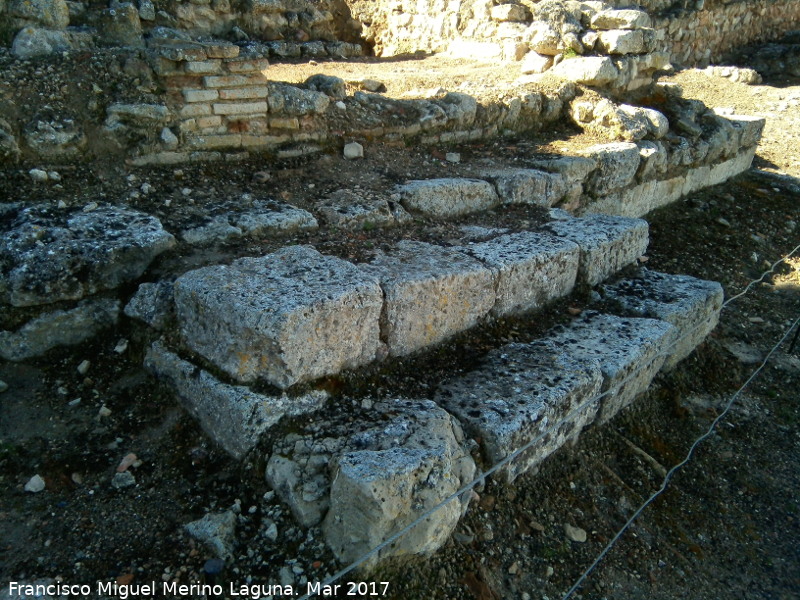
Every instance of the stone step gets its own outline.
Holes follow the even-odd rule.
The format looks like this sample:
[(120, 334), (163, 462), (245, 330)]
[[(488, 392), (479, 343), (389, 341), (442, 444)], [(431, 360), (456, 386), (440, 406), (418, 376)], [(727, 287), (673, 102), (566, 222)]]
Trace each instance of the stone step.
[[(468, 449), (480, 448), (485, 470), (525, 447), (529, 447), (492, 476), (509, 486), (516, 477), (532, 469), (591, 424), (606, 422), (645, 391), (666, 360), (676, 360), (674, 345), (681, 351), (703, 339), (687, 324), (700, 322), (705, 333), (719, 311), (717, 283), (644, 271), (640, 277), (616, 282), (603, 288), (607, 301), (624, 294), (629, 303), (620, 311), (657, 313), (671, 319), (629, 317), (591, 311), (529, 343), (512, 343), (490, 351), (476, 368), (441, 384), (432, 401), (402, 400), (387, 402), (340, 400), (338, 412), (312, 420), (275, 442), (266, 471), (267, 480), (305, 528), (322, 523), (323, 537), (344, 564), (359, 558), (464, 486), (478, 471)], [(431, 553), (444, 543), (468, 505), (468, 492), (424, 518), (416, 527), (367, 561), (368, 569), (383, 558)], [(678, 291), (669, 294), (673, 282)]]
[(174, 286), (177, 318), (183, 342), (239, 383), (247, 383), (262, 379), (282, 389), (369, 363), (387, 354), (400, 357), (428, 347), (478, 324), (490, 314), (500, 316), (537, 308), (552, 300), (570, 294), (576, 278), (591, 285), (635, 261), (646, 249), (648, 229), (644, 221), (606, 215), (559, 221), (551, 226), (556, 235), (545, 232), (513, 233), (459, 249), (405, 240), (367, 264), (358, 267), (341, 259), (322, 255), (309, 246), (290, 246), (269, 255), (191, 271), (178, 278)]

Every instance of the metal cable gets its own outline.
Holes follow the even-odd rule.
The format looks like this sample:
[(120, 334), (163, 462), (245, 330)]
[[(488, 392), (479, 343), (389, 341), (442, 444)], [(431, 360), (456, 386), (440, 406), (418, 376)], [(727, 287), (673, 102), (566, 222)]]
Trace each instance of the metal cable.
[(695, 440), (684, 459), (671, 468), (664, 477), (661, 487), (648, 498), (631, 516), (628, 520), (609, 542), (588, 568), (584, 572), (562, 598), (562, 600), (568, 600), (603, 559), (630, 526), (655, 499), (663, 493), (675, 472), (689, 462), (697, 446), (711, 435), (720, 421), (727, 415), (736, 399), (747, 386), (752, 382), (765, 366), (771, 356), (788, 337), (792, 331), (800, 322), (799, 316), (773, 347), (758, 367), (738, 390), (729, 399), (724, 409), (712, 422), (705, 433)]

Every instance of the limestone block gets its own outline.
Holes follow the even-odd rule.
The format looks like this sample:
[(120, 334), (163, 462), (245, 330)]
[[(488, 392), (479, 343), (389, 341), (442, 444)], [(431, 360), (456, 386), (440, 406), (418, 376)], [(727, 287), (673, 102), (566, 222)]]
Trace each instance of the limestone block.
[(19, 158), (21, 154), (20, 148), (13, 130), (8, 122), (0, 117), (0, 163), (7, 162), (16, 162)]
[(262, 378), (281, 388), (372, 362), (379, 348), (379, 321), (382, 304), (382, 293), (377, 280), (346, 261), (322, 255), (309, 246), (291, 246), (264, 257), (239, 259), (231, 264), (208, 267), (188, 272), (175, 282), (175, 300), (181, 332), (187, 346), (202, 355), (239, 382), (250, 382)]
[(592, 286), (601, 282), (624, 267), (636, 261), (646, 251), (649, 241), (649, 230), (647, 222), (641, 219), (597, 214), (580, 218), (565, 220), (555, 220), (545, 225), (544, 229), (558, 236), (576, 243), (580, 248), (581, 255), (577, 281)]
[(540, 54), (545, 55), (554, 56), (562, 51), (565, 48), (558, 30), (551, 25), (542, 21), (535, 21), (531, 25), (526, 33), (529, 43), (530, 49)]
[(590, 193), (600, 196), (627, 186), (633, 181), (639, 165), (639, 151), (636, 144), (628, 142), (620, 142), (593, 146), (585, 150), (583, 154), (597, 161), (598, 167), (586, 180), (586, 190)]
[(98, 30), (98, 36), (101, 44), (107, 46), (141, 48), (145, 45), (142, 36), (141, 22), (137, 8), (131, 3), (123, 2), (117, 4), (113, 7), (101, 11)]
[(212, 106), (214, 114), (219, 115), (256, 115), (254, 114), (266, 115), (268, 108), (266, 101), (258, 101), (254, 102), (241, 102), (219, 103), (214, 103)]
[(20, 361), (40, 356), (52, 348), (79, 344), (93, 337), (103, 330), (111, 327), (117, 323), (121, 304), (117, 300), (101, 299), (99, 300), (83, 300), (77, 307), (72, 309), (51, 311), (34, 318), (16, 331), (0, 331), (0, 357), (9, 361)]
[(517, 4), (501, 4), (491, 8), (490, 15), (493, 20), (501, 22), (527, 22), (530, 18), (530, 12), (525, 6)]
[(576, 243), (547, 234), (532, 231), (501, 236), (488, 241), (464, 247), (463, 251), (479, 260), (492, 269), (496, 282), (496, 300), (491, 312), (495, 317), (529, 311), (541, 308), (553, 300), (568, 295), (574, 287), (579, 265), (580, 250)]
[(161, 342), (156, 342), (147, 351), (144, 362), (145, 367), (160, 380), (168, 384), (175, 392), (184, 406), (199, 422), (207, 434), (227, 452), (237, 459), (243, 458), (257, 443), (262, 433), (277, 423), (283, 416), (304, 414), (319, 409), (327, 398), (327, 393), (318, 390), (298, 397), (289, 397), (285, 394), (274, 397), (256, 393), (245, 386), (237, 386), (225, 384), (206, 371), (185, 360), (169, 350)]
[(719, 283), (699, 279), (684, 275), (671, 275), (643, 269), (636, 278), (626, 279), (602, 288), (602, 305), (604, 309), (624, 316), (654, 318), (674, 325), (674, 336), (662, 350), (666, 355), (664, 369), (671, 369), (693, 351), (717, 325), (724, 297), (723, 290)]
[(556, 158), (535, 159), (531, 162), (536, 167), (547, 171), (559, 173), (569, 182), (574, 183), (582, 183), (591, 172), (597, 168), (598, 164), (596, 160), (590, 157), (574, 156), (563, 155)]
[(640, 161), (637, 176), (640, 180), (647, 180), (652, 179), (664, 173), (667, 165), (668, 156), (664, 144), (660, 142), (650, 141), (641, 141), (636, 144), (639, 148)]
[[(429, 401), (396, 401), (377, 406), (376, 410), (400, 415), (382, 428), (353, 436), (361, 448), (342, 453), (335, 462), (330, 492), (330, 507), (323, 523), (323, 535), (339, 561), (346, 564), (358, 558), (406, 526), (453, 494), (473, 479), (476, 469), (474, 462), (462, 446), (463, 434), (459, 425), (449, 414)], [(445, 504), (395, 542), (367, 561), (365, 567), (370, 568), (382, 559), (412, 555), (431, 555), (448, 540), (469, 503), (469, 493)]]
[(63, 29), (69, 24), (69, 9), (66, 0), (9, 0), (7, 8), (7, 14), (19, 28), (28, 25), (34, 25), (57, 30)]
[(315, 74), (310, 77), (304, 82), (304, 86), (308, 89), (314, 91), (321, 92), (334, 99), (343, 99), (347, 97), (345, 81), (339, 77), (320, 74)]
[(632, 9), (608, 9), (596, 13), (591, 19), (591, 29), (606, 30), (623, 29), (632, 30), (651, 27), (652, 23), (650, 16), (643, 11)]
[(524, 74), (533, 74), (545, 72), (553, 66), (554, 60), (552, 56), (544, 55), (531, 51), (526, 54), (521, 65), (521, 72)]
[(174, 245), (174, 238), (164, 230), (156, 218), (127, 208), (104, 206), (88, 212), (72, 212), (41, 205), (24, 208), (19, 205), (6, 205), (0, 223), (0, 264), (4, 265), (0, 278), (0, 302), (20, 307), (47, 304), (63, 300), (76, 300), (103, 290), (110, 290), (139, 277), (156, 256)]
[(124, 309), (124, 314), (129, 317), (137, 319), (158, 330), (163, 330), (167, 324), (174, 316), (173, 281), (160, 281), (155, 283), (144, 283), (140, 285), (137, 291), (131, 298)]
[(530, 443), (529, 448), (499, 472), (499, 476), (510, 483), (518, 476), (535, 467), (594, 420), (599, 404), (593, 400), (600, 392), (603, 379), (597, 359), (578, 359), (548, 341), (538, 341), (531, 344), (511, 344), (490, 352), (483, 360), (479, 368), (443, 385), (433, 399), (459, 420), (467, 434), (480, 441), (488, 465), (493, 465)]
[(615, 81), (619, 75), (619, 71), (612, 60), (608, 57), (578, 57), (564, 60), (550, 70), (554, 74), (571, 81), (591, 86), (605, 86)]
[(23, 59), (27, 59), (70, 50), (71, 46), (69, 39), (65, 32), (40, 28), (32, 26), (26, 26), (17, 33), (12, 43), (11, 51), (14, 56)]
[(106, 122), (106, 126), (115, 122), (121, 122), (132, 125), (147, 128), (166, 123), (170, 116), (169, 110), (165, 105), (147, 104), (126, 104), (117, 103), (110, 105), (107, 109), (107, 113), (109, 117)]
[(477, 324), (491, 309), (495, 303), (494, 280), (491, 270), (475, 259), (453, 250), (421, 242), (402, 241), (388, 254), (381, 255), (372, 263), (360, 266), (363, 272), (380, 280), (384, 296), (384, 305), (381, 317), (381, 333), (391, 355), (402, 356), (442, 341)]
[(398, 186), (396, 191), (400, 194), (402, 204), (408, 211), (439, 217), (456, 216), (489, 209), (498, 204), (499, 199), (492, 185), (486, 181), (475, 179), (431, 179), (427, 180), (414, 180), (402, 185)]
[(598, 361), (603, 376), (602, 397), (597, 422), (601, 424), (606, 422), (648, 388), (653, 378), (662, 366), (666, 357), (662, 350), (674, 339), (675, 331), (673, 326), (663, 321), (652, 319), (624, 318), (602, 314), (587, 314), (569, 325), (549, 333), (546, 339), (560, 348), (572, 358), (578, 361)]
[(201, 102), (207, 102), (219, 99), (219, 90), (191, 89), (184, 89), (182, 93), (185, 101), (190, 103)]
[(269, 84), (270, 92), (268, 96), (269, 110), (273, 113), (281, 113), (291, 116), (301, 116), (309, 114), (319, 114), (325, 112), (332, 99), (324, 93), (312, 90), (307, 90), (286, 84), (271, 82)]
[(505, 204), (532, 204), (548, 207), (552, 206), (562, 199), (567, 191), (567, 183), (564, 177), (558, 173), (550, 173), (534, 169), (493, 169), (482, 171), (481, 176), (493, 182), (501, 201)]
[(317, 209), (321, 217), (328, 225), (345, 229), (366, 229), (391, 225), (396, 222), (388, 201), (383, 198), (368, 198), (348, 190), (339, 190), (333, 194), (319, 205)]
[(734, 128), (737, 132), (740, 143), (739, 148), (747, 148), (757, 144), (762, 134), (765, 124), (765, 118), (746, 115), (729, 115), (725, 117), (733, 124)]
[(60, 160), (73, 159), (83, 153), (87, 144), (87, 138), (77, 120), (69, 118), (67, 114), (49, 119), (41, 119), (37, 118), (28, 123), (24, 131), (25, 144), (40, 158), (50, 160)]
[(621, 55), (630, 54), (639, 54), (645, 52), (645, 45), (643, 32), (640, 30), (611, 30), (600, 32), (598, 38), (598, 45), (599, 49), (608, 54), (617, 54)]

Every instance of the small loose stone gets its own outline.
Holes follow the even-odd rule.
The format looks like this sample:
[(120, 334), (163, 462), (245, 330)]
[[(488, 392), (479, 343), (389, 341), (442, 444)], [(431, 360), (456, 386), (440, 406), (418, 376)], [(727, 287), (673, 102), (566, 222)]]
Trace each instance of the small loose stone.
[(38, 474), (30, 478), (30, 480), (25, 484), (24, 489), (27, 492), (32, 493), (36, 493), (40, 492), (44, 490), (46, 486), (44, 479)]
[(88, 360), (84, 360), (78, 365), (77, 370), (80, 375), (86, 375), (88, 372), (91, 365), (91, 362)]
[(345, 145), (343, 153), (344, 158), (351, 160), (364, 157), (364, 153), (363, 146), (356, 142), (352, 142)]
[(9, 388), (8, 384), (4, 381), (0, 380), (0, 393), (2, 393), (8, 390)]
[(575, 527), (569, 524), (565, 524), (564, 527), (565, 533), (568, 539), (573, 542), (584, 543), (587, 539), (587, 535), (586, 531), (578, 527)]

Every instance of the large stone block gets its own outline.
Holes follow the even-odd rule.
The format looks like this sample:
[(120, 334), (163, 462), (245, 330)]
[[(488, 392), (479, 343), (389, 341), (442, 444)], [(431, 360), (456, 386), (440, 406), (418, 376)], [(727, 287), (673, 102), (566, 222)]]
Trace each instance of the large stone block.
[(400, 194), (402, 206), (411, 212), (440, 217), (455, 216), (488, 209), (498, 204), (500, 200), (489, 182), (476, 179), (430, 179), (411, 181), (398, 187), (396, 191)]
[[(354, 561), (452, 495), (472, 479), (476, 470), (474, 461), (462, 445), (463, 437), (460, 426), (449, 414), (429, 401), (397, 401), (379, 406), (378, 410), (400, 413), (386, 427), (354, 436), (362, 448), (342, 453), (335, 462), (330, 494), (330, 507), (323, 523), (323, 533), (328, 544), (342, 564)], [(364, 566), (369, 569), (382, 559), (407, 555), (431, 555), (447, 541), (467, 507), (471, 493), (467, 492), (440, 507), (392, 544), (368, 560)]]
[(598, 165), (597, 169), (587, 177), (586, 186), (587, 192), (600, 196), (620, 189), (630, 184), (634, 179), (640, 162), (639, 149), (635, 143), (627, 142), (619, 142), (593, 146), (584, 151), (585, 154), (595, 160)]
[(98, 300), (83, 300), (76, 308), (65, 310), (57, 310), (45, 313), (30, 321), (16, 331), (0, 331), (0, 355), (4, 360), (19, 361), (40, 356), (52, 348), (79, 344), (89, 339), (105, 329), (111, 327), (117, 323), (121, 304), (117, 300), (100, 299)]
[(493, 307), (495, 301), (494, 280), (491, 270), (477, 260), (457, 251), (421, 242), (401, 241), (391, 253), (380, 256), (372, 263), (361, 267), (365, 273), (380, 280), (385, 297), (381, 323), (381, 332), (391, 355), (402, 356), (442, 341), (477, 324)]
[(551, 173), (534, 169), (492, 169), (481, 172), (481, 175), (492, 181), (502, 202), (506, 204), (531, 204), (544, 206), (549, 208), (561, 200), (567, 192), (568, 186), (566, 179), (559, 173)]
[(591, 286), (601, 282), (624, 267), (636, 261), (646, 251), (649, 241), (649, 227), (645, 220), (598, 214), (575, 219), (555, 220), (545, 225), (545, 229), (558, 236), (576, 243), (580, 248), (581, 254), (578, 278), (580, 282)]
[(0, 288), (0, 302), (22, 307), (46, 304), (64, 300), (74, 300), (105, 290), (113, 289), (140, 276), (156, 256), (174, 245), (174, 238), (164, 230), (156, 218), (131, 209), (116, 207), (102, 207), (86, 212), (77, 212), (40, 205), (26, 208), (14, 203), (0, 209)]
[(565, 60), (548, 71), (567, 80), (590, 86), (605, 86), (615, 81), (620, 73), (610, 57), (579, 57)]
[(608, 54), (638, 54), (645, 51), (644, 35), (642, 31), (638, 30), (611, 30), (609, 31), (602, 31), (599, 35), (597, 43), (602, 51)]
[(500, 236), (492, 240), (464, 247), (464, 251), (478, 259), (492, 269), (496, 282), (496, 300), (491, 312), (495, 317), (538, 309), (555, 299), (568, 295), (574, 287), (579, 264), (580, 250), (576, 243), (544, 233), (524, 232)]
[(66, 0), (10, 0), (7, 9), (9, 19), (20, 28), (26, 25), (35, 25), (58, 30), (63, 29), (69, 24), (69, 8)]
[(489, 353), (479, 368), (442, 386), (434, 400), (459, 419), (468, 434), (480, 440), (488, 466), (492, 466), (526, 445), (531, 444), (529, 448), (500, 471), (508, 482), (537, 465), (594, 420), (599, 404), (592, 399), (599, 395), (603, 379), (597, 360), (577, 359), (550, 343), (539, 341), (532, 344), (510, 344)]
[(652, 319), (622, 318), (603, 314), (587, 314), (566, 327), (559, 328), (548, 334), (546, 339), (556, 345), (576, 361), (598, 361), (603, 377), (601, 408), (597, 419), (599, 423), (607, 422), (620, 410), (630, 404), (637, 396), (645, 391), (655, 375), (663, 365), (666, 355), (662, 350), (674, 339), (675, 331), (673, 326), (663, 321)]
[(664, 365), (664, 369), (670, 369), (690, 354), (717, 325), (724, 297), (723, 290), (719, 283), (682, 275), (673, 275), (642, 269), (638, 277), (622, 280), (612, 285), (604, 286), (602, 290), (604, 309), (626, 316), (653, 318), (668, 322), (676, 328), (674, 338), (663, 350), (667, 355)]
[(591, 19), (591, 28), (601, 30), (625, 29), (630, 30), (650, 27), (652, 23), (650, 16), (644, 11), (632, 9), (608, 9), (595, 13)]
[(196, 418), (209, 436), (235, 458), (240, 459), (256, 445), (261, 434), (274, 425), (285, 415), (300, 415), (319, 409), (328, 396), (325, 392), (313, 391), (300, 397), (270, 396), (256, 393), (244, 386), (236, 386), (225, 384), (206, 371), (187, 361), (183, 360), (157, 341), (148, 349), (144, 363), (146, 368), (174, 390), (187, 410)]
[(239, 259), (231, 264), (208, 267), (186, 273), (175, 282), (175, 300), (180, 329), (186, 344), (238, 381), (249, 382), (262, 378), (281, 388), (368, 363), (374, 359), (379, 348), (379, 321), (382, 304), (382, 293), (377, 280), (348, 262), (321, 254), (309, 246), (291, 246), (264, 257)]

